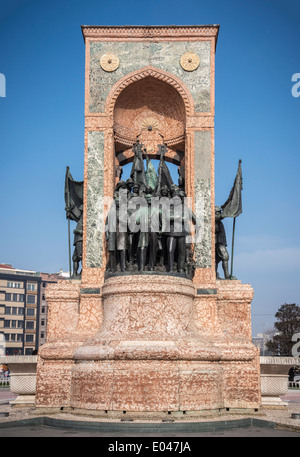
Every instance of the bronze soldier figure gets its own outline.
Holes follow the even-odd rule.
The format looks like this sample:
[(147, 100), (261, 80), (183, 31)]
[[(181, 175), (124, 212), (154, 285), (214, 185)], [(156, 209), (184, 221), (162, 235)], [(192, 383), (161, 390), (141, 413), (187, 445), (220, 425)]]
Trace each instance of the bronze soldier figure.
[(221, 219), (223, 219), (222, 212), (220, 207), (216, 206), (215, 209), (215, 239), (216, 261), (216, 275), (219, 279), (218, 269), (218, 265), (221, 260), (224, 273), (225, 279), (230, 279), (230, 276), (228, 268), (229, 255), (227, 249), (227, 243), (225, 229)]
[(73, 244), (75, 247), (72, 258), (73, 264), (73, 276), (78, 276), (79, 263), (82, 261), (82, 256), (83, 234), (83, 205), (82, 205), (78, 208), (81, 212), (81, 214), (77, 223), (76, 227), (73, 232), (74, 234), (74, 240)]

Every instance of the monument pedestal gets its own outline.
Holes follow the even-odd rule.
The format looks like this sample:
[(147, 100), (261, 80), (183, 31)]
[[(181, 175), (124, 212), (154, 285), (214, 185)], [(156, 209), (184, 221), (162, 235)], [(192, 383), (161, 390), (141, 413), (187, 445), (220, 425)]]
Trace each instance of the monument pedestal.
[[(252, 297), (250, 286), (243, 285), (238, 281), (219, 281), (212, 293), (197, 295), (198, 291), (191, 280), (169, 275), (143, 275), (115, 276), (106, 280), (102, 288), (102, 299), (103, 313), (101, 327), (83, 341), (85, 334), (79, 331), (80, 315), (87, 312), (80, 302), (77, 307), (77, 318), (70, 316), (70, 322), (77, 323), (71, 333), (65, 335), (64, 341), (49, 340), (41, 350), (38, 374), (36, 406), (72, 407), (78, 410), (150, 412), (167, 411), (197, 411), (218, 410), (224, 408), (258, 408), (260, 404), (260, 384), (259, 361), (257, 350), (249, 338), (247, 325), (243, 320), (248, 320), (249, 307)], [(89, 311), (93, 316), (97, 308), (95, 298), (94, 305), (89, 307)], [(209, 326), (210, 317), (214, 315), (214, 326)], [(240, 334), (233, 334), (238, 322)], [(79, 295), (79, 302), (83, 298), (87, 307), (85, 295)], [(232, 314), (234, 304), (237, 312)], [(58, 297), (58, 291), (51, 296)], [(55, 315), (59, 320), (59, 312)]]

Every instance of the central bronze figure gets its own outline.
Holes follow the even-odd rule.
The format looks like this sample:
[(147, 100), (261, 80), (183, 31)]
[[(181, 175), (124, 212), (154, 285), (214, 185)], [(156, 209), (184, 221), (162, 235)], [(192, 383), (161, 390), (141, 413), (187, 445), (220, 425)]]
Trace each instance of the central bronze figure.
[[(196, 217), (186, 204), (184, 188), (173, 183), (172, 177), (164, 159), (164, 155), (167, 149), (165, 145), (158, 145), (160, 160), (157, 175), (147, 155), (147, 151), (138, 140), (133, 146), (134, 158), (130, 177), (127, 181), (119, 180), (114, 191), (114, 200), (106, 221), (106, 236), (109, 259), (107, 267), (106, 276), (114, 274), (158, 272), (162, 274), (177, 274), (184, 277), (192, 278), (194, 272), (191, 237), (191, 224), (196, 225)], [(143, 154), (147, 156), (147, 171), (145, 170)], [(151, 173), (147, 173), (150, 168)]]

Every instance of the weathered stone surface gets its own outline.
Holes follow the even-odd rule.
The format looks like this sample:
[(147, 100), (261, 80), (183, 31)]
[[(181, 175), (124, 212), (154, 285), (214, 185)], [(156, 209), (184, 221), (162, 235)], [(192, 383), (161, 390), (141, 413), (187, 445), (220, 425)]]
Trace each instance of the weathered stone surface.
[(74, 331), (77, 325), (79, 315), (78, 310), (80, 291), (79, 284), (75, 284), (70, 281), (59, 281), (58, 283), (52, 284), (47, 287), (46, 294), (48, 305), (48, 316), (47, 341), (65, 339)]
[(195, 263), (197, 268), (204, 268), (211, 267), (212, 263), (211, 234), (211, 155), (211, 140), (209, 131), (196, 131), (194, 143), (195, 178), (194, 190), (195, 188), (195, 213), (196, 217), (199, 222), (199, 233), (195, 245)]
[(103, 236), (104, 232), (103, 209), (104, 161), (104, 133), (100, 131), (93, 131), (88, 133), (88, 145), (87, 200), (87, 213), (86, 236), (86, 254), (85, 267), (102, 267), (103, 253)]
[[(241, 285), (239, 281), (231, 286), (220, 281), (220, 299), (218, 303), (218, 294), (197, 296), (192, 282), (186, 279), (158, 276), (129, 276), (124, 277), (120, 276), (108, 279), (103, 286), (103, 318), (102, 325), (98, 333), (76, 349), (73, 356), (75, 364), (72, 370), (72, 406), (78, 408), (87, 408), (84, 404), (85, 392), (89, 400), (89, 408), (136, 411), (185, 410), (201, 410), (225, 407), (242, 408), (259, 407), (260, 395), (258, 357), (257, 348), (252, 344), (247, 332), (242, 335), (229, 335), (226, 329), (237, 323), (233, 319), (248, 319), (248, 314), (236, 316), (224, 312), (221, 308), (227, 306), (225, 299), (239, 300), (247, 305), (252, 296), (248, 286)], [(202, 305), (195, 303), (196, 296)], [(224, 378), (227, 388), (223, 391)], [(96, 388), (101, 381), (101, 388)], [(209, 313), (203, 310), (208, 307)]]
[[(249, 335), (249, 307), (253, 293), (252, 288), (237, 281), (217, 281), (217, 294), (198, 295), (192, 281), (175, 277), (130, 275), (125, 277), (119, 276), (106, 281), (101, 294), (103, 314), (99, 313), (99, 303), (93, 294), (79, 294), (78, 288), (69, 286), (58, 293), (54, 286), (49, 296), (51, 308), (51, 297), (62, 310), (51, 314), (51, 319), (58, 319), (65, 308), (65, 301), (58, 302), (58, 296), (67, 291), (81, 302), (78, 308), (77, 324), (69, 334), (46, 343), (40, 351), (37, 382), (37, 406), (72, 406), (76, 408), (102, 410), (152, 411), (171, 410), (201, 410), (225, 407), (238, 408), (257, 408), (260, 404), (260, 378), (257, 348), (252, 344)], [(93, 330), (88, 337), (88, 322), (93, 322)], [(53, 373), (65, 380), (60, 384)], [(234, 314), (234, 306), (240, 307), (240, 311)], [(52, 328), (58, 329), (57, 323), (52, 322)]]
[[(90, 45), (90, 62), (89, 85), (90, 89), (89, 100), (89, 111), (92, 113), (103, 112), (107, 95), (114, 84), (126, 74), (150, 65), (169, 72), (170, 70), (184, 82), (189, 89), (193, 96), (195, 104), (195, 110), (198, 112), (209, 112), (211, 107), (210, 104), (210, 49), (211, 41), (189, 42), (191, 41), (179, 42), (95, 42), (92, 41)], [(196, 52), (200, 59), (200, 64), (197, 70), (190, 72), (183, 70), (180, 64), (180, 56), (188, 51)], [(107, 72), (100, 67), (100, 59), (106, 52), (111, 52), (119, 57), (120, 63), (119, 67), (113, 72)]]
[[(38, 364), (37, 375), (36, 400), (36, 407), (61, 407), (70, 406), (71, 396), (71, 371), (75, 361), (61, 358), (60, 360), (45, 360), (41, 359)], [(56, 356), (59, 359), (58, 353)]]

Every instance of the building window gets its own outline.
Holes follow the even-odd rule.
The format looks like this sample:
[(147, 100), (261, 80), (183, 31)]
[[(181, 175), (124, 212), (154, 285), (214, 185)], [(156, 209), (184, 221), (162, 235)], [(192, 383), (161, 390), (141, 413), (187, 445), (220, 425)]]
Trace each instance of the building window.
[(41, 311), (41, 313), (45, 313), (45, 306), (42, 306)]
[(24, 322), (22, 321), (18, 321), (18, 328), (24, 328)]
[(20, 315), (24, 315), (24, 308), (19, 307), (18, 310), (18, 314)]
[(29, 343), (33, 343), (34, 341), (34, 335), (26, 335), (26, 342)]
[(17, 336), (17, 340), (18, 342), (22, 342), (23, 340), (23, 335), (22, 334), (18, 334)]
[(5, 293), (5, 301), (12, 301), (12, 294), (10, 293)]
[(27, 308), (26, 313), (27, 316), (35, 316), (35, 309), (31, 308)]
[(4, 328), (10, 328), (10, 320), (5, 320), (4, 323)]
[(22, 302), (24, 302), (24, 298), (25, 298), (24, 294), (19, 294), (19, 300), (17, 301)]
[(17, 307), (12, 307), (12, 314), (15, 315), (17, 314)]
[(35, 329), (34, 328), (34, 322), (32, 321), (27, 321), (26, 324), (26, 329), (31, 330)]
[(12, 328), (16, 328), (17, 324), (16, 326), (17, 322), (16, 320), (12, 320), (11, 322), (11, 326)]
[(21, 283), (19, 282), (13, 282), (7, 281), (7, 287), (14, 288), (21, 288)]
[(28, 283), (27, 286), (27, 290), (30, 291), (36, 291), (36, 284), (34, 283)]
[(11, 314), (11, 307), (7, 307), (6, 305), (5, 310), (5, 314)]
[(35, 295), (27, 295), (27, 303), (30, 304), (35, 304)]

